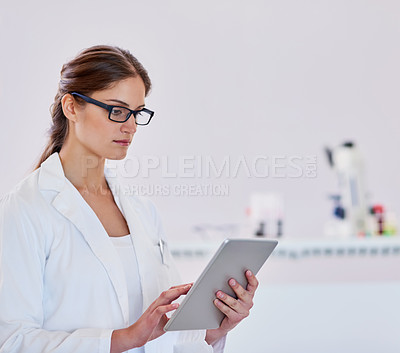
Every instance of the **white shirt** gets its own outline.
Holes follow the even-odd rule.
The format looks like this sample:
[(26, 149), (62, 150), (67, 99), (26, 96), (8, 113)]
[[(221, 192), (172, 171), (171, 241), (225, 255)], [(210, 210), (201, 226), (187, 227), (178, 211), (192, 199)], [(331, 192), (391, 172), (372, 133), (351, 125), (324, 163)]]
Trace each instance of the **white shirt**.
[[(136, 255), (130, 233), (128, 235), (117, 237), (109, 237), (117, 251), (123, 266), (124, 272), (126, 279), (128, 291), (129, 313), (129, 319), (130, 323), (136, 322), (142, 314), (143, 310), (143, 304), (139, 273)], [(140, 347), (127, 351), (130, 353), (144, 353), (144, 347)]]

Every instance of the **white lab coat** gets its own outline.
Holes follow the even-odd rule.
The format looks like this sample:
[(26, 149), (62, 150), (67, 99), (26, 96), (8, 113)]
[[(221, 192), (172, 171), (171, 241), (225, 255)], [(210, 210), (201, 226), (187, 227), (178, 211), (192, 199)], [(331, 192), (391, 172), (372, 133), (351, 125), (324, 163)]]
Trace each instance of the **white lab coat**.
[[(36, 170), (16, 186), (16, 188), (2, 199), (0, 210), (0, 353), (109, 353), (112, 330), (132, 325), (128, 320), (129, 311), (127, 286), (121, 261), (104, 228), (94, 212), (71, 183), (65, 177), (58, 153), (54, 153)], [(143, 298), (143, 309), (147, 308), (159, 295), (162, 291), (179, 282), (157, 212), (150, 201), (122, 193), (116, 178), (106, 174), (107, 181), (120, 208), (128, 223), (137, 255)], [(145, 353), (213, 352), (213, 348), (204, 341), (205, 330), (167, 333), (145, 345)], [(164, 256), (159, 244), (164, 245)]]

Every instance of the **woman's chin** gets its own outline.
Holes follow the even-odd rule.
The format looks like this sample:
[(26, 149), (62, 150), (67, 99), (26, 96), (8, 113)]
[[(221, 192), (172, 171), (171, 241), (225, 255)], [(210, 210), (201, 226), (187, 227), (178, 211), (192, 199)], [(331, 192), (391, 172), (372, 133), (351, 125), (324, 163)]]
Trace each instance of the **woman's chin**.
[(106, 159), (113, 160), (123, 160), (127, 155), (127, 149), (125, 152), (121, 152), (117, 154), (113, 153), (115, 154), (110, 154), (110, 155), (106, 157)]

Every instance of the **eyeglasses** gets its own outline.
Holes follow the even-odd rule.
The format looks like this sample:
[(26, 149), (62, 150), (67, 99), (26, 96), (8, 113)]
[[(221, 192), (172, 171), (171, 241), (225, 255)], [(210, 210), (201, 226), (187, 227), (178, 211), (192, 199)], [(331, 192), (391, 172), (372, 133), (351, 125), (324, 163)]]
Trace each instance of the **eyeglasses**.
[(95, 105), (105, 109), (109, 112), (108, 118), (112, 121), (120, 123), (124, 123), (133, 115), (135, 119), (136, 125), (148, 125), (154, 114), (154, 112), (145, 108), (138, 110), (131, 110), (125, 107), (119, 106), (110, 105), (106, 104), (84, 95), (76, 92), (69, 93), (74, 96), (78, 96), (87, 102)]

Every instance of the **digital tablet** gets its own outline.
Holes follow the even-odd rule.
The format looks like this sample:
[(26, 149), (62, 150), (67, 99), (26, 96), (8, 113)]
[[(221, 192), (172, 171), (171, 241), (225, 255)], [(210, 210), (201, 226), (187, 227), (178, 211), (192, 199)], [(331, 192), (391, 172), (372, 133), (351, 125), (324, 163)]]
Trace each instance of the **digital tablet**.
[(172, 315), (170, 319), (164, 327), (165, 331), (208, 329), (218, 328), (224, 317), (224, 315), (213, 303), (216, 297), (216, 292), (220, 290), (233, 297), (236, 297), (228, 282), (232, 277), (246, 289), (247, 281), (244, 271), (249, 270), (256, 274), (268, 258), (278, 243), (276, 240), (256, 239), (226, 239), (221, 245), (215, 254), (197, 280), (187, 294), (178, 308)]

